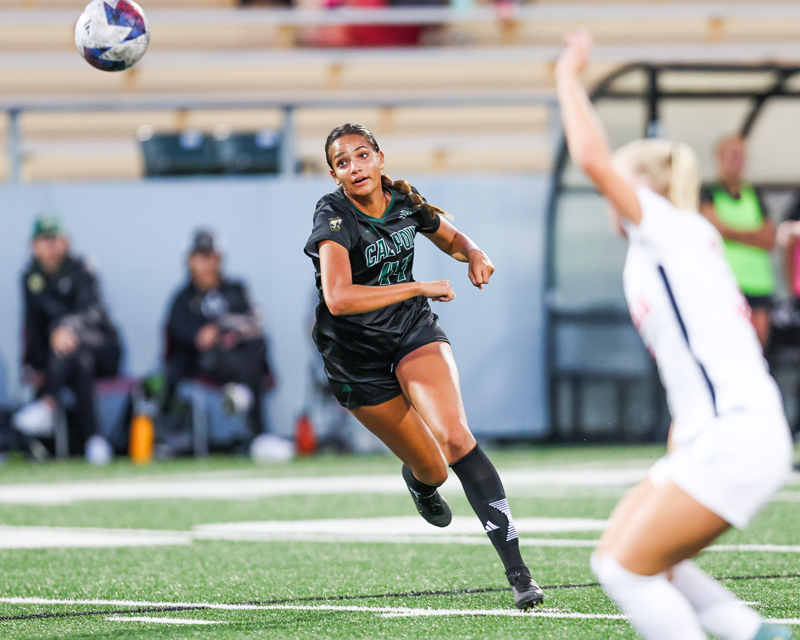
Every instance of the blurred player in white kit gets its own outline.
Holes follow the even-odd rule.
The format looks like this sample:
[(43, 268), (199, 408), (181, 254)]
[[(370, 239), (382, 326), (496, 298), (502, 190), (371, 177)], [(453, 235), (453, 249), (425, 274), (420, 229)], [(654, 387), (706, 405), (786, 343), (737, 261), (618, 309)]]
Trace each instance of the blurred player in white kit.
[(592, 39), (585, 31), (569, 35), (556, 69), (559, 100), (570, 156), (607, 199), (614, 222), (630, 241), (622, 281), (633, 321), (656, 362), (667, 394), (673, 421), (667, 455), (655, 464), (646, 478), (619, 503), (591, 561), (593, 569), (604, 589), (628, 615), (632, 624), (647, 640), (702, 640), (709, 633), (726, 640), (771, 640), (792, 638), (789, 630), (769, 624), (689, 560), (730, 527), (744, 528), (785, 482), (791, 470), (792, 444), (778, 389), (768, 372), (746, 304), (724, 256), (722, 236), (698, 212), (699, 182), (696, 157), (688, 146), (663, 140), (639, 140), (611, 153), (604, 130), (579, 78), (591, 53)]

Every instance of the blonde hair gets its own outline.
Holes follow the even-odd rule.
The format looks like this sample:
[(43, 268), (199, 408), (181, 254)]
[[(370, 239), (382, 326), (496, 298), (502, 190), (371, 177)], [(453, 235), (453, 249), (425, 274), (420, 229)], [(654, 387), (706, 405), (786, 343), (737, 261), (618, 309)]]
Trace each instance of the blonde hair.
[(699, 203), (699, 174), (697, 157), (691, 147), (682, 143), (674, 143), (661, 139), (643, 139), (626, 144), (615, 152), (613, 157), (614, 161), (626, 169), (655, 192), (665, 197), (679, 209), (697, 211)]

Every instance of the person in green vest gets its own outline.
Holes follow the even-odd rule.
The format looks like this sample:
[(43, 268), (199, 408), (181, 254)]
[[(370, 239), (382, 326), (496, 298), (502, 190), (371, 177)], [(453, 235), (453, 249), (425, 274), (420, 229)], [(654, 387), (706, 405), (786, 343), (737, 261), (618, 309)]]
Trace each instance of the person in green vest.
[(758, 191), (743, 178), (746, 161), (745, 139), (737, 135), (722, 138), (714, 148), (718, 171), (718, 181), (701, 188), (701, 212), (717, 229), (724, 238), (726, 258), (752, 311), (752, 321), (764, 350), (769, 339), (773, 296), (776, 284), (770, 253), (775, 243), (775, 228), (770, 220)]

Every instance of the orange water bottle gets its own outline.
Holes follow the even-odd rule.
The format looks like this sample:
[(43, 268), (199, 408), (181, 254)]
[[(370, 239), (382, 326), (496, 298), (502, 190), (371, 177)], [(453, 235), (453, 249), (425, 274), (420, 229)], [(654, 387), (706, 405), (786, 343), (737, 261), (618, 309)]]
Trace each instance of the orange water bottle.
[(154, 439), (155, 435), (153, 422), (151, 416), (146, 413), (140, 413), (135, 415), (131, 423), (129, 442), (129, 454), (131, 459), (137, 464), (147, 464), (153, 459)]
[(318, 445), (311, 420), (307, 414), (303, 413), (298, 419), (296, 424), (295, 439), (295, 444), (298, 455), (311, 455), (317, 451)]

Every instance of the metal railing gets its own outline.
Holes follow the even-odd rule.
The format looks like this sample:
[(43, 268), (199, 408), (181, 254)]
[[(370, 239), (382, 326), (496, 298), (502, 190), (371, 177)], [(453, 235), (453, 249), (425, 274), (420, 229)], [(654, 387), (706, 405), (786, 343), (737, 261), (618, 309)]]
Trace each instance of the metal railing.
[(362, 108), (499, 106), (544, 105), (554, 109), (555, 99), (552, 92), (543, 90), (506, 90), (487, 93), (464, 91), (349, 92), (345, 93), (318, 92), (251, 94), (242, 95), (226, 94), (135, 95), (119, 95), (90, 98), (83, 96), (8, 97), (0, 99), (0, 111), (8, 114), (6, 150), (9, 163), (8, 181), (12, 183), (20, 183), (24, 156), (24, 142), (20, 125), (20, 117), (27, 112), (169, 111), (211, 110), (280, 109), (283, 115), (281, 130), (281, 173), (287, 175), (295, 172), (298, 158), (295, 113), (298, 108), (358, 107)]

